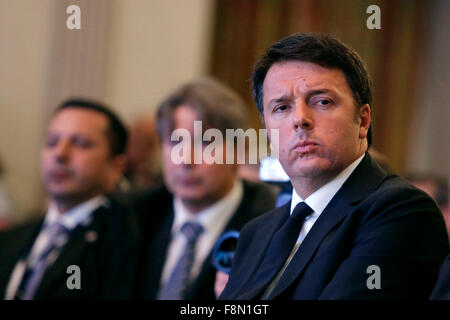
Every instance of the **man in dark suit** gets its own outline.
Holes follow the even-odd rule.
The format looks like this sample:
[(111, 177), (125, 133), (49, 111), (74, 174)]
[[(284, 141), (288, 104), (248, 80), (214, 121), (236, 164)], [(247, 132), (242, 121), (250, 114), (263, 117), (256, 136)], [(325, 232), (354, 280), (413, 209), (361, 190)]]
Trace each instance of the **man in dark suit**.
[(253, 74), (253, 91), (255, 100), (267, 129), (279, 129), (279, 141), (271, 141), (272, 146), (278, 150), (279, 158), (294, 187), (292, 199), (287, 205), (269, 212), (248, 223), (241, 232), (233, 262), (229, 281), (220, 298), (231, 299), (427, 299), (435, 283), (440, 265), (450, 250), (444, 223), (438, 208), (428, 196), (397, 176), (387, 174), (372, 159), (367, 150), (371, 143), (371, 83), (363, 62), (355, 52), (333, 37), (316, 34), (295, 34), (277, 42), (269, 48), (256, 65)]
[(137, 244), (137, 226), (134, 215), (116, 202), (105, 195), (108, 191), (112, 191), (124, 167), (124, 154), (127, 137), (127, 131), (118, 118), (107, 108), (97, 103), (83, 100), (69, 100), (56, 109), (50, 121), (41, 153), (41, 164), (43, 180), (50, 200), (45, 218), (34, 221), (0, 234), (0, 296), (6, 299), (123, 299), (131, 297), (131, 288)]
[[(275, 207), (275, 193), (266, 185), (242, 180), (238, 178), (237, 171), (238, 166), (235, 161), (215, 161), (207, 163), (205, 159), (195, 161), (195, 153), (199, 151), (202, 156), (207, 155), (207, 146), (204, 141), (196, 141), (205, 131), (197, 131), (196, 125), (200, 124), (204, 129), (213, 128), (224, 136), (227, 129), (246, 128), (245, 107), (237, 96), (227, 88), (213, 79), (201, 79), (186, 84), (174, 92), (160, 104), (157, 115), (157, 127), (162, 146), (164, 186), (141, 196), (137, 205), (143, 237), (138, 269), (136, 294), (138, 298), (151, 299), (215, 299), (214, 286), (216, 271), (212, 265), (211, 255), (215, 242), (227, 230), (238, 230), (251, 219)], [(216, 139), (215, 157), (227, 155), (225, 139), (221, 143)], [(186, 134), (181, 142), (172, 140), (175, 133)], [(197, 229), (196, 239), (190, 241), (193, 231)], [(187, 225), (190, 229), (188, 234), (183, 231)], [(183, 146), (183, 152), (177, 151), (178, 146)]]

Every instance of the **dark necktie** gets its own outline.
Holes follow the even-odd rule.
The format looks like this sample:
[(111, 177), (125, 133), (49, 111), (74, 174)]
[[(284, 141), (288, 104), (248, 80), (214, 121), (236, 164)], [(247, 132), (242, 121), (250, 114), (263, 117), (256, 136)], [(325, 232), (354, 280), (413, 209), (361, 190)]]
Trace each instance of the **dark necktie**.
[(314, 211), (304, 202), (300, 202), (296, 206), (292, 213), (281, 227), (275, 234), (269, 245), (260, 267), (257, 272), (257, 279), (265, 279), (269, 285), (281, 269), (289, 256), (297, 240), (305, 219), (309, 215)]
[(45, 228), (49, 239), (46, 245), (40, 252), (33, 265), (27, 267), (16, 295), (19, 299), (28, 300), (33, 299), (37, 289), (41, 281), (46, 270), (54, 261), (52, 258), (55, 258), (56, 250), (62, 247), (66, 242), (69, 230), (59, 223), (54, 223)]
[(185, 299), (185, 292), (189, 284), (191, 270), (194, 262), (195, 254), (195, 248), (198, 237), (203, 231), (203, 227), (198, 223), (190, 222), (186, 222), (181, 228), (180, 230), (186, 238), (186, 243), (184, 250), (179, 259), (166, 285), (159, 291), (158, 299), (163, 300), (181, 300)]

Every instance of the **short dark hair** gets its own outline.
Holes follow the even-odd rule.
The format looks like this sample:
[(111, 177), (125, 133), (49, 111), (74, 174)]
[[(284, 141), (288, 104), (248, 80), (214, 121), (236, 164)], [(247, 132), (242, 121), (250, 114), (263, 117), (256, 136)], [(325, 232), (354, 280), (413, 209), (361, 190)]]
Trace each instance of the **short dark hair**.
[[(255, 102), (260, 113), (263, 119), (263, 84), (267, 73), (273, 64), (285, 61), (297, 61), (310, 62), (328, 68), (335, 68), (341, 70), (344, 74), (353, 96), (356, 108), (358, 109), (363, 105), (368, 103), (371, 107), (372, 97), (372, 82), (364, 63), (360, 56), (354, 51), (339, 40), (330, 35), (311, 33), (298, 33), (287, 37), (275, 43), (267, 49), (265, 53), (256, 64), (252, 75), (253, 85), (253, 94)], [(370, 146), (372, 142), (372, 130), (370, 125), (367, 136), (368, 144)]]
[(186, 83), (172, 93), (165, 99), (159, 105), (156, 116), (157, 120), (156, 125), (158, 134), (161, 140), (163, 139), (165, 134), (173, 130), (173, 113), (179, 106), (186, 104), (198, 113), (199, 118), (204, 121), (209, 125), (221, 131), (225, 137), (226, 129), (241, 129), (246, 130), (249, 126), (247, 110), (243, 101), (235, 92), (223, 84), (212, 78), (205, 77)]
[(78, 108), (96, 111), (106, 116), (108, 123), (107, 135), (109, 142), (110, 155), (114, 156), (124, 154), (126, 150), (128, 135), (127, 129), (120, 119), (110, 108), (105, 105), (101, 103), (96, 101), (79, 98), (71, 98), (61, 103), (56, 109), (53, 114), (55, 114), (63, 110), (71, 108)]

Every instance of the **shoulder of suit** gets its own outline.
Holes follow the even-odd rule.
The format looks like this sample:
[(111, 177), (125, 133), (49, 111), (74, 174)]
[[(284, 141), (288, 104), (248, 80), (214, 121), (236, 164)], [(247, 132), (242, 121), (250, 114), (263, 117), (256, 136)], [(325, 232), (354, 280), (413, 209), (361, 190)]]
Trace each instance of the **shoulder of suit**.
[(0, 234), (0, 254), (14, 254), (21, 251), (30, 241), (34, 237), (38, 234), (43, 221), (43, 217), (34, 217), (18, 225), (14, 226), (9, 229), (1, 231)]
[(397, 175), (389, 175), (384, 180), (374, 191), (370, 197), (382, 200), (393, 200), (399, 198), (404, 198), (408, 201), (418, 200), (425, 201), (431, 203), (435, 203), (432, 199), (428, 194), (412, 185), (412, 184), (402, 177)]
[(14, 226), (6, 230), (0, 231), (0, 239), (12, 237), (19, 234), (25, 234), (29, 232), (33, 232), (38, 228), (40, 227), (44, 220), (44, 216), (41, 216), (37, 217), (33, 217), (24, 222)]
[(261, 213), (267, 212), (275, 207), (276, 199), (278, 191), (275, 187), (268, 184), (267, 183), (250, 181), (246, 180), (242, 180), (244, 189), (243, 201), (250, 202), (253, 207), (256, 211), (262, 211)]
[(251, 191), (260, 193), (263, 195), (269, 195), (272, 197), (276, 197), (276, 188), (271, 185), (264, 182), (254, 181), (244, 179), (242, 180), (244, 188), (244, 189), (251, 190)]
[(107, 197), (108, 201), (107, 205), (100, 208), (95, 211), (91, 226), (98, 225), (104, 225), (106, 230), (105, 231), (113, 235), (124, 235), (130, 238), (130, 240), (137, 239), (139, 232), (137, 217), (135, 212), (131, 206), (128, 206), (110, 197)]
[(133, 210), (136, 217), (139, 228), (145, 228), (148, 233), (147, 227), (151, 230), (163, 222), (168, 212), (173, 212), (173, 196), (164, 185), (158, 187), (149, 189), (139, 193), (132, 205)]
[(259, 226), (272, 223), (272, 221), (277, 220), (278, 220), (279, 216), (284, 214), (285, 210), (286, 210), (286, 206), (290, 205), (290, 203), (287, 204), (280, 207), (274, 208), (258, 216), (251, 220), (246, 224), (242, 230), (247, 229), (254, 229), (254, 228), (258, 229), (260, 227)]
[(137, 210), (145, 210), (149, 207), (151, 207), (157, 204), (164, 205), (162, 204), (172, 203), (173, 196), (165, 186), (161, 184), (161, 186), (155, 188), (151, 188), (143, 191), (136, 195), (135, 199), (134, 204)]
[(436, 232), (444, 231), (445, 227), (443, 217), (438, 207), (435, 202), (429, 195), (413, 186), (403, 178), (398, 176), (388, 176), (375, 190), (359, 203), (355, 207), (354, 213), (361, 218), (364, 223), (373, 223), (381, 225), (394, 221), (395, 217), (401, 218), (403, 222), (409, 221), (415, 225), (420, 224), (424, 230), (430, 228)]

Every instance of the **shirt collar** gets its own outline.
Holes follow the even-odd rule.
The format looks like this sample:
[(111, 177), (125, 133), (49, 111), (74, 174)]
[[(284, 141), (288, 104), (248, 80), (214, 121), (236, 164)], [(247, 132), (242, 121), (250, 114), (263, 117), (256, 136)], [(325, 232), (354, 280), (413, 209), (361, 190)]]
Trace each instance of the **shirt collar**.
[(236, 179), (231, 190), (220, 200), (209, 207), (199, 212), (194, 214), (189, 211), (182, 202), (182, 200), (178, 197), (174, 197), (174, 213), (175, 215), (174, 222), (171, 233), (176, 234), (184, 223), (188, 221), (192, 221), (200, 223), (204, 227), (206, 232), (211, 233), (215, 233), (217, 227), (221, 228), (222, 224), (220, 221), (228, 220), (238, 207), (243, 197), (243, 184), (241, 180)]
[(326, 207), (331, 200), (356, 168), (362, 160), (365, 154), (363, 154), (346, 168), (342, 171), (332, 180), (314, 192), (304, 200), (300, 197), (294, 189), (292, 195), (291, 206), (290, 211), (291, 215), (295, 207), (298, 203), (303, 201), (314, 210), (314, 214), (320, 215)]
[(109, 200), (104, 196), (100, 195), (95, 197), (76, 206), (71, 209), (63, 214), (60, 214), (54, 202), (51, 202), (48, 209), (45, 220), (44, 225), (49, 225), (57, 222), (61, 224), (69, 230), (72, 230), (80, 224), (84, 225), (88, 224), (91, 220), (91, 216), (93, 212), (101, 206), (109, 206)]

